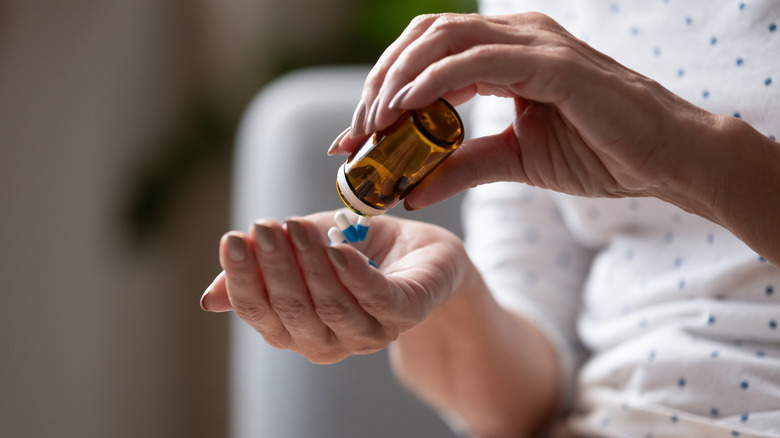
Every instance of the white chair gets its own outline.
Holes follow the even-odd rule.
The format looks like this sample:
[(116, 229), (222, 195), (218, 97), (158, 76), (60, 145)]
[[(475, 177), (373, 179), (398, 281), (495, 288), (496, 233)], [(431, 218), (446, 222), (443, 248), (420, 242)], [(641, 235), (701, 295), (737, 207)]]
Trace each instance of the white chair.
[[(260, 335), (234, 316), (231, 323), (230, 425), (232, 438), (343, 438), (454, 437), (453, 433), (435, 413), (408, 393), (392, 376), (386, 352), (349, 358), (335, 365), (314, 365), (296, 354), (272, 348), (265, 343)], [(328, 67), (302, 70), (286, 75), (264, 88), (247, 108), (237, 136), (233, 181), (232, 226), (245, 231), (255, 218), (262, 217), (282, 218), (343, 207), (335, 191), (335, 172), (345, 157), (327, 157), (326, 151), (332, 140), (349, 124), (367, 72), (366, 67)], [(459, 197), (415, 213), (407, 213), (399, 205), (392, 214), (436, 223), (460, 234)]]

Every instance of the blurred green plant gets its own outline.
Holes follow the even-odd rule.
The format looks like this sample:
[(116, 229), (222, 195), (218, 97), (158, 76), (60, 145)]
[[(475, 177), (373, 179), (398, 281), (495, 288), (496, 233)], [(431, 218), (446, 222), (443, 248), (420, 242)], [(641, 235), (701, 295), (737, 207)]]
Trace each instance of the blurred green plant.
[(365, 61), (374, 61), (388, 45), (394, 41), (415, 16), (428, 13), (449, 12), (469, 13), (476, 12), (477, 8), (476, 0), (395, 0), (393, 1), (363, 1), (356, 10), (356, 15), (352, 21), (351, 36), (350, 40), (355, 44), (353, 50), (357, 56), (364, 55), (372, 56)]
[(373, 64), (388, 45), (395, 40), (415, 16), (428, 13), (450, 12), (467, 13), (477, 12), (477, 0), (356, 0), (350, 10), (345, 25), (340, 33), (326, 40), (313, 42), (302, 47), (286, 44), (281, 40), (271, 58), (261, 58), (261, 69), (274, 77), (295, 69), (313, 65), (334, 64)]
[(208, 101), (196, 100), (187, 109), (180, 127), (174, 130), (168, 139), (161, 142), (160, 147), (154, 149), (158, 152), (147, 161), (142, 163), (129, 187), (129, 192), (122, 214), (125, 227), (136, 243), (143, 243), (162, 228), (173, 201), (185, 187), (196, 172), (230, 149), (232, 123)]
[[(157, 153), (141, 164), (129, 186), (129, 190), (122, 212), (125, 225), (132, 240), (139, 244), (147, 241), (163, 228), (173, 202), (187, 186), (196, 173), (221, 154), (230, 153), (237, 116), (232, 116), (228, 109), (221, 108), (211, 101), (200, 99), (186, 109), (183, 123), (173, 130), (166, 140), (156, 149)], [(274, 55), (262, 57), (258, 70), (258, 89), (266, 81), (292, 70), (308, 66), (327, 64), (373, 64), (385, 48), (392, 43), (415, 16), (426, 13), (449, 12), (471, 13), (477, 10), (476, 0), (371, 0), (356, 2), (341, 32), (328, 41), (313, 42), (305, 47), (289, 47), (280, 42)]]

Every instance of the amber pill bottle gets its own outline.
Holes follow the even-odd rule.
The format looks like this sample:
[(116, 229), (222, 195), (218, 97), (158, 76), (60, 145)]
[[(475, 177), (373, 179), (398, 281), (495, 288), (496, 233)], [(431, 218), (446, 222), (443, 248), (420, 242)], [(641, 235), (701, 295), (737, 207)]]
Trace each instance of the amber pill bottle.
[(450, 154), (459, 147), (464, 138), (464, 129), (462, 121), (455, 109), (442, 98), (430, 105), (420, 109), (404, 111), (391, 126), (373, 134), (364, 145), (355, 151), (339, 169), (337, 175), (337, 192), (346, 206), (361, 216), (375, 216), (383, 214), (397, 204)]

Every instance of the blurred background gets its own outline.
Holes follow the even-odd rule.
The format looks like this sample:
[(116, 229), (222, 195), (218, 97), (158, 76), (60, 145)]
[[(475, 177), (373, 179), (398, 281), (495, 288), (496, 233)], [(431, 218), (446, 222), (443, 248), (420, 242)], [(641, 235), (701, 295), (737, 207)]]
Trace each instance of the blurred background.
[[(303, 66), (330, 64), (371, 64), (415, 15), (425, 12), (476, 10), (473, 0), (199, 0), (67, 1), (7, 0), (0, 2), (0, 256), (0, 347), (0, 435), (6, 437), (226, 437), (228, 412), (228, 316), (202, 312), (197, 304), (202, 292), (219, 271), (216, 249), (219, 238), (228, 228), (233, 137), (243, 110), (255, 93), (278, 75)], [(325, 138), (322, 145), (323, 154), (332, 139)]]

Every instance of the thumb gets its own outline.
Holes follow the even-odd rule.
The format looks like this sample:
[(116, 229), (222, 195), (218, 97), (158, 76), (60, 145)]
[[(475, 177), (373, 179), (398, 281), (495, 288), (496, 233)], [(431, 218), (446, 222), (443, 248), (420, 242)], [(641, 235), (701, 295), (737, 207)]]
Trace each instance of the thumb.
[(228, 298), (225, 280), (225, 273), (223, 270), (215, 279), (202, 296), (200, 303), (201, 308), (205, 311), (216, 312), (224, 312), (232, 310), (232, 307)]
[(482, 184), (500, 181), (521, 181), (522, 169), (514, 128), (510, 125), (503, 133), (468, 140), (406, 196), (403, 206), (408, 210), (417, 210), (440, 202), (462, 191)]

